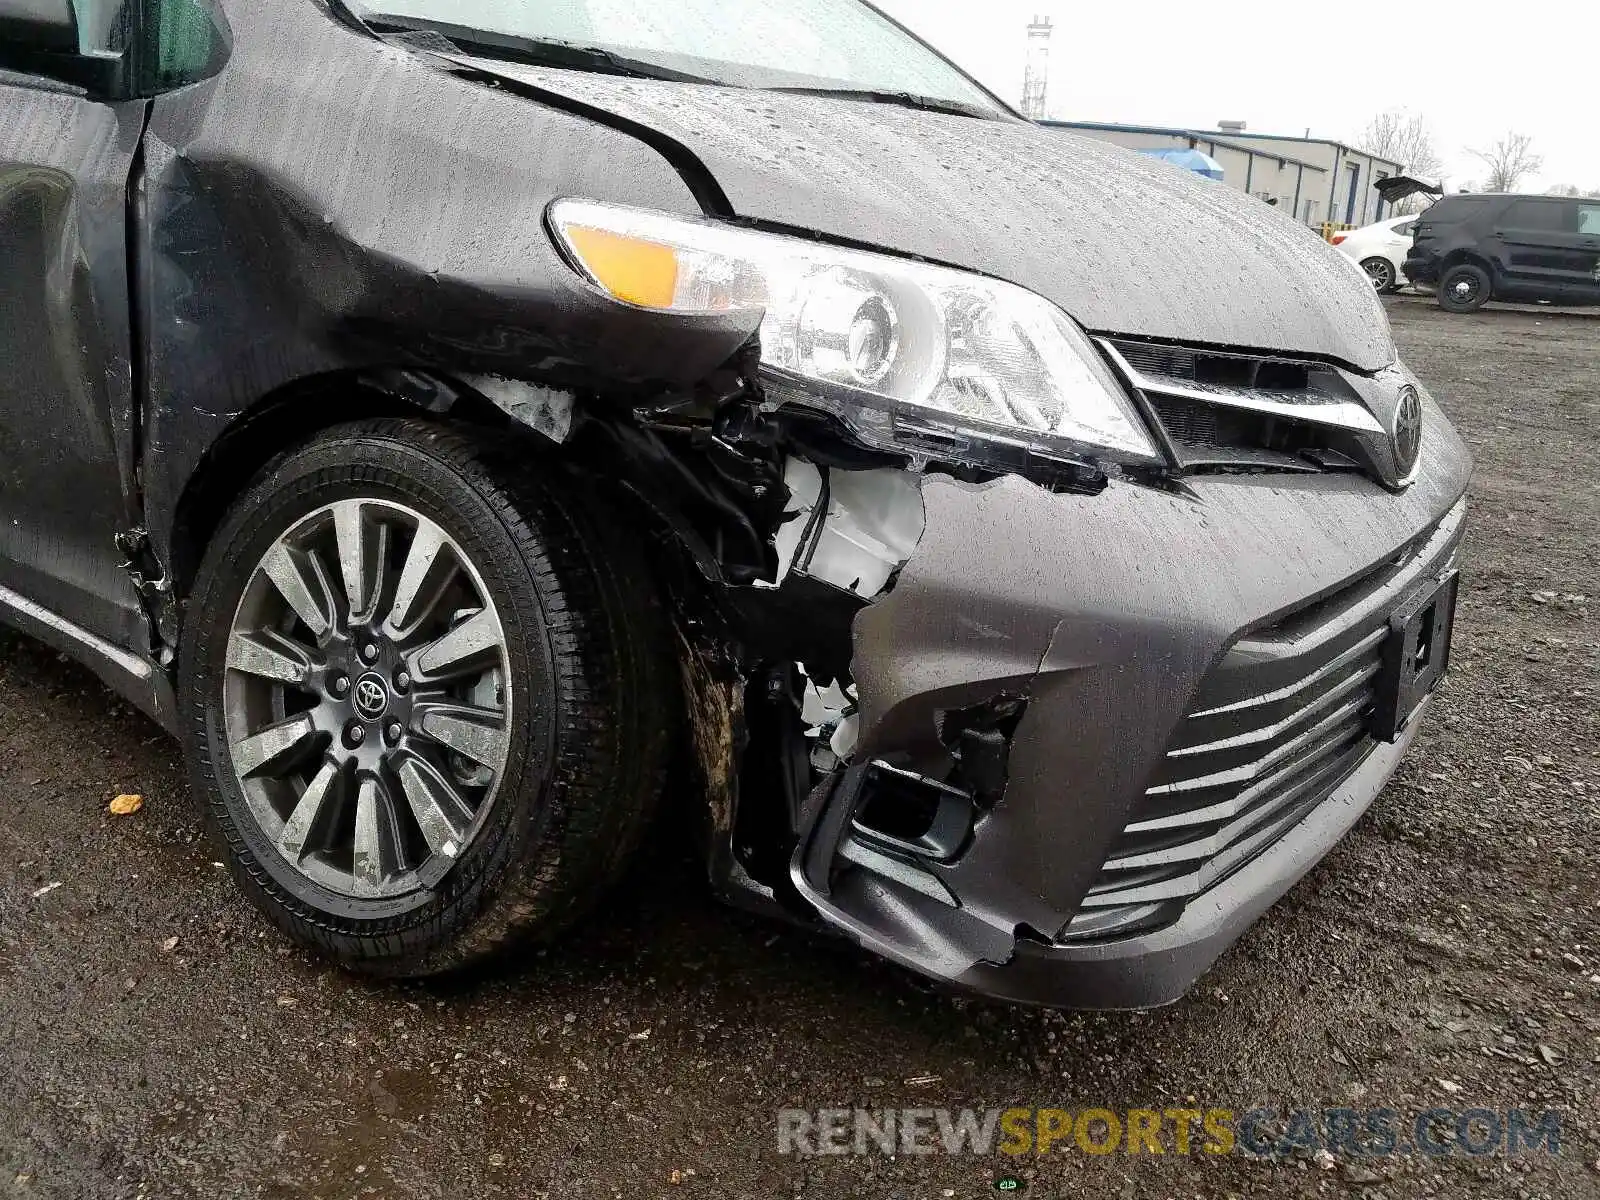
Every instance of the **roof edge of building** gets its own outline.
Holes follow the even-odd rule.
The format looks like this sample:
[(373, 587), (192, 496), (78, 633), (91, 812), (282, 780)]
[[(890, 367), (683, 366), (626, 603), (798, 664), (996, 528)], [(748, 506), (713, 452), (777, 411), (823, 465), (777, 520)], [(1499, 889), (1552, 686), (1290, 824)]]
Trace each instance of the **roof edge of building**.
[[(1345, 152), (1360, 154), (1373, 160), (1394, 167), (1397, 172), (1403, 170), (1404, 164), (1352, 146), (1336, 139), (1248, 132), (1234, 133), (1227, 131), (1106, 122), (1057, 120), (1045, 119), (1037, 123), (1049, 127), (1199, 138), (1217, 145), (1226, 145), (1241, 152), (1271, 154), (1259, 148), (1230, 142), (1229, 137), (1259, 138), (1257, 139), (1334, 146)], [(1284, 157), (1289, 161), (1319, 170), (1327, 169), (1300, 160), (1272, 154), (1271, 157)]]

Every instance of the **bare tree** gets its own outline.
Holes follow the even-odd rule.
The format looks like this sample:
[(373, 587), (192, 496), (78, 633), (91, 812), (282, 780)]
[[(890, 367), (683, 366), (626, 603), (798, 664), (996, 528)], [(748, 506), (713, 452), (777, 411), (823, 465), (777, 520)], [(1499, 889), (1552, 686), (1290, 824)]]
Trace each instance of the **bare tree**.
[(1399, 164), (1406, 173), (1431, 182), (1440, 172), (1441, 161), (1433, 143), (1431, 131), (1422, 115), (1409, 115), (1402, 110), (1390, 110), (1373, 116), (1358, 139), (1358, 149)]
[(1569, 184), (1559, 184), (1551, 187), (1547, 194), (1554, 196), (1582, 198), (1600, 198), (1600, 189), (1594, 188), (1582, 188), (1578, 186)]
[(1528, 135), (1509, 131), (1491, 147), (1483, 150), (1474, 149), (1469, 152), (1484, 162), (1489, 171), (1482, 188), (1487, 192), (1515, 192), (1525, 176), (1540, 170), (1543, 158), (1532, 151), (1532, 138)]
[[(1438, 182), (1442, 164), (1426, 120), (1419, 114), (1408, 114), (1402, 110), (1388, 110), (1374, 116), (1357, 139), (1357, 147), (1370, 154), (1399, 164), (1404, 173), (1427, 182)], [(1397, 215), (1418, 211), (1433, 198), (1426, 196), (1414, 196), (1401, 201), (1393, 207)]]

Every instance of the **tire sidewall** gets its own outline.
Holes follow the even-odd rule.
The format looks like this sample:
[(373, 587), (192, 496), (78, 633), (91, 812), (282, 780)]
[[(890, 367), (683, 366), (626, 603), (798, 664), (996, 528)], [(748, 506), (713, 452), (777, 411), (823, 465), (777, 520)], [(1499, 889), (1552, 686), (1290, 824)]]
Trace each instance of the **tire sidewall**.
[[(315, 941), (338, 938), (342, 956), (379, 957), (426, 952), (456, 939), (491, 900), (506, 872), (530, 844), (547, 838), (560, 815), (549, 802), (551, 764), (555, 762), (556, 671), (539, 589), (511, 535), (494, 510), (451, 465), (404, 441), (352, 431), (348, 439), (325, 438), (281, 460), (236, 506), (211, 544), (198, 576), (183, 634), (180, 668), (188, 754), (195, 780), (239, 882), (276, 920), (287, 916), (296, 935)], [(335, 501), (354, 497), (406, 504), (435, 522), (453, 538), (471, 561), (502, 618), (509, 668), (510, 719), (506, 760), (487, 818), (449, 872), (431, 888), (392, 898), (361, 900), (324, 888), (292, 867), (254, 820), (232, 765), (221, 704), (228, 641), (239, 596), (275, 538), (307, 515)]]

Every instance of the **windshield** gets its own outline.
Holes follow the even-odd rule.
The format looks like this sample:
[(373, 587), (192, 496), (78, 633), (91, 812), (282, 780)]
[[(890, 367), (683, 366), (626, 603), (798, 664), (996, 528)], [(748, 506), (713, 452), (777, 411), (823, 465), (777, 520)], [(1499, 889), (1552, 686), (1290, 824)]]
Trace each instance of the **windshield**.
[(999, 111), (992, 97), (948, 62), (860, 0), (491, 0), (352, 0), (349, 5), (362, 20), (382, 29), (386, 20), (439, 27), (455, 42), (470, 41), (472, 32), (484, 33), (501, 53), (511, 40), (604, 50), (635, 69), (657, 67), (667, 75), (741, 87), (898, 94)]

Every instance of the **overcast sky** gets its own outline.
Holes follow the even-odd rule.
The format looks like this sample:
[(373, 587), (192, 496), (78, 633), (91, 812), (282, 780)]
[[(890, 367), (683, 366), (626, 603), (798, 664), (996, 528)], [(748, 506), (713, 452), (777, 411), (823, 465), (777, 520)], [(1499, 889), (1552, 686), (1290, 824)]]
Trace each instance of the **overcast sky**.
[(875, 0), (1013, 104), (1019, 102), (1025, 61), (1025, 27), (1032, 14), (1048, 14), (1056, 27), (1051, 43), (1050, 116), (1064, 119), (1212, 128), (1222, 119), (1244, 119), (1253, 131), (1354, 140), (1375, 112), (1394, 108), (1422, 114), (1430, 124), (1452, 189), (1482, 176), (1484, 167), (1467, 152), (1511, 130), (1532, 135), (1545, 166), (1523, 186), (1538, 190), (1564, 182), (1600, 190), (1600, 108), (1595, 79), (1600, 70), (1600, 0), (1526, 0), (1522, 3), (1332, 6), (1282, 0)]

